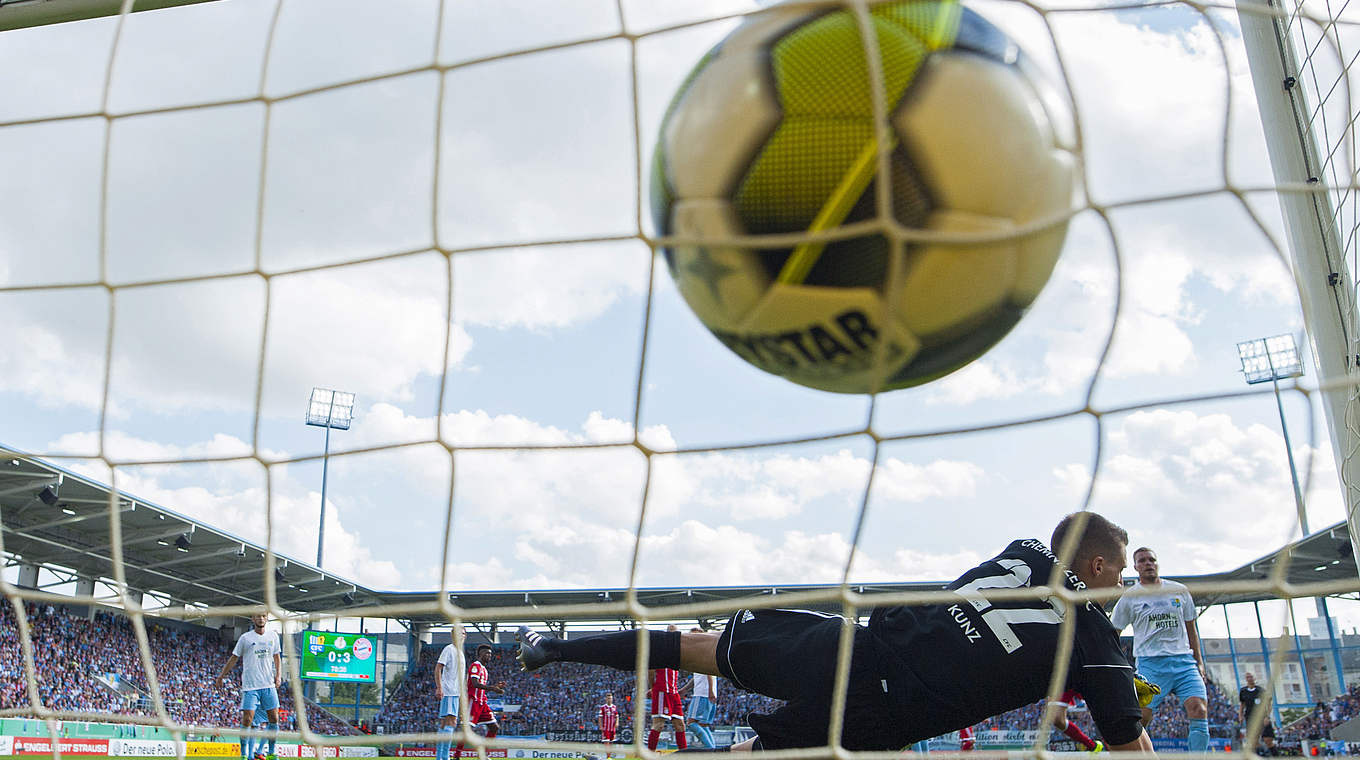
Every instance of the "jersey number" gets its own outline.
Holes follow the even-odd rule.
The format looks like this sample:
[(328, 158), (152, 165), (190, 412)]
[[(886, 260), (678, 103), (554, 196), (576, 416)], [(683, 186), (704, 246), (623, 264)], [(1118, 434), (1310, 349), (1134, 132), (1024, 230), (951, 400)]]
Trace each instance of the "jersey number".
[(957, 589), (958, 593), (981, 614), (982, 618), (1008, 654), (1020, 649), (1023, 643), (1011, 627), (1012, 624), (1029, 623), (1062, 623), (1066, 609), (1062, 600), (1051, 596), (1044, 599), (1048, 608), (995, 608), (979, 593), (982, 589), (995, 588), (1016, 588), (1028, 585), (1033, 571), (1024, 561), (1016, 559), (1001, 559), (996, 562), (1005, 572), (997, 575), (978, 578)]

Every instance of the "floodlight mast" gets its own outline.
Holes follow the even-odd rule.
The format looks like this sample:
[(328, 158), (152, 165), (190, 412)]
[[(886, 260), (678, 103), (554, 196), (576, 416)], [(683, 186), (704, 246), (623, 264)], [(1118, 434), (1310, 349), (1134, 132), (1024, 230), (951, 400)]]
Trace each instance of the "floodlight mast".
[(1272, 383), (1283, 435), (1302, 537), (1310, 535), (1304, 500), (1294, 460), (1278, 383), (1280, 379), (1299, 377), (1303, 374), (1302, 361), (1292, 334), (1285, 334), (1238, 343), (1237, 346), (1245, 380), (1250, 386), (1268, 381)]
[(322, 569), (324, 538), (324, 522), (328, 469), (329, 441), (331, 428), (348, 430), (352, 422), (354, 402), (354, 394), (337, 390), (314, 387), (311, 394), (306, 421), (307, 425), (324, 427), (326, 431), (323, 455), (323, 473), (317, 547), (316, 568)]
[[(1302, 360), (1292, 335), (1285, 334), (1236, 344), (1245, 378), (1249, 385), (1270, 381), (1273, 387), (1281, 424), (1302, 537), (1310, 535), (1303, 496), (1293, 456), (1278, 384), (1279, 380), (1303, 375)], [(1314, 597), (1317, 616), (1325, 621), (1330, 620), (1324, 596)]]

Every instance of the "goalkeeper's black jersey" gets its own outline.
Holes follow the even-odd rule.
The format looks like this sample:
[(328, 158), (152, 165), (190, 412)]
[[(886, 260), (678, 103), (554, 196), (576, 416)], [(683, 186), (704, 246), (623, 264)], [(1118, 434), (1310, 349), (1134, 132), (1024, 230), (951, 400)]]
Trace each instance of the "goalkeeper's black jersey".
[[(981, 597), (986, 590), (1047, 585), (1055, 564), (1055, 555), (1040, 541), (1031, 539), (1013, 541), (1004, 551), (948, 585), (961, 594), (955, 603), (926, 606), (876, 608), (868, 625), (878, 643), (893, 698), (903, 720), (930, 736), (978, 723), (986, 718), (1035, 702), (1047, 693), (1059, 640), (1060, 624), (1067, 614), (1077, 614), (1074, 645), (1066, 687), (1081, 692), (1106, 743), (1121, 744), (1136, 740), (1141, 732), (1139, 707), (1132, 678), (1133, 670), (1123, 652), (1116, 632), (1098, 602), (1070, 605), (1056, 598), (988, 602)], [(1085, 589), (1083, 582), (1064, 569), (1069, 589)]]

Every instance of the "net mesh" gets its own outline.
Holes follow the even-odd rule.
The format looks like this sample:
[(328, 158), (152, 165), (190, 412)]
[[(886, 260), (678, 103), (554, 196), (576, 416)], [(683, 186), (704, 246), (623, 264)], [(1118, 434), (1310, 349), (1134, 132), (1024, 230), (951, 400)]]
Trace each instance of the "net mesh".
[[(513, 7), (511, 30), (477, 23), (487, 7), (444, 3), (363, 9), (367, 23), (405, 28), (389, 50), (328, 37), (309, 47), (300, 30), (332, 13), (296, 0), (266, 6), (233, 50), (171, 50), (195, 66), (131, 53), (166, 26), (219, 12), (212, 5), (77, 24), (61, 30), (5, 32), (28, 55), (57, 39), (72, 50), (107, 49), (85, 90), (32, 73), (13, 84), (0, 128), (18, 147), (5, 186), (13, 198), (61, 199), (54, 217), (31, 219), (65, 253), (48, 269), (17, 247), (6, 248), (0, 290), (12, 311), (41, 309), (54, 333), (69, 302), (93, 303), (104, 316), (78, 325), (95, 346), (66, 364), (61, 389), (47, 376), (5, 389), (47, 402), (63, 391), (84, 400), (92, 433), (23, 446), (32, 456), (89, 468), (130, 493), (173, 465), (189, 480), (213, 467), (237, 467), (251, 483), (267, 557), (259, 591), (270, 615), (300, 624), (327, 614), (300, 615), (279, 602), (276, 573), (293, 528), (274, 482), (322, 457), (277, 453), (275, 393), (293, 400), (307, 381), (270, 375), (290, 352), (312, 351), (318, 372), (357, 363), (381, 378), (381, 365), (401, 356), (420, 383), (370, 382), (433, 410), (430, 420), (331, 453), (334, 465), (411, 453), (443, 480), (438, 520), (421, 528), (441, 534), (433, 603), (333, 609), (330, 615), (403, 618), (433, 612), (455, 627), (482, 621), (626, 619), (638, 623), (719, 618), (737, 608), (832, 605), (853, 621), (876, 605), (934, 603), (946, 598), (933, 591), (862, 592), (863, 546), (879, 528), (870, 509), (904, 463), (893, 454), (942, 441), (988, 446), (994, 434), (1062, 426), (1089, 444), (1089, 466), (1075, 468), (1072, 507), (1102, 506), (1101, 479), (1128, 482), (1110, 438), (1132, 435), (1125, 422), (1140, 413), (1257, 398), (1268, 390), (1156, 384), (1151, 394), (1100, 392), (1127, 382), (1132, 343), (1158, 344), (1169, 306), (1157, 306), (1157, 244), (1175, 238), (1203, 245), (1203, 278), (1258, 294), (1290, 269), (1274, 207), (1277, 190), (1314, 193), (1317, 187), (1281, 187), (1264, 174), (1233, 8), (1193, 3), (1112, 7), (996, 4), (983, 10), (1025, 22), (1076, 106), (1088, 195), (1073, 215), (1073, 242), (1107, 252), (1108, 281), (1077, 267), (1063, 273), (1089, 291), (1106, 316), (1075, 329), (1076, 357), (1026, 355), (1037, 335), (1018, 334), (1013, 367), (981, 363), (936, 397), (911, 396), (914, 407), (992, 389), (992, 403), (966, 409), (949, 424), (910, 424), (908, 403), (877, 395), (863, 404), (792, 395), (777, 400), (810, 406), (845, 422), (806, 430), (774, 410), (738, 441), (702, 434), (680, 445), (648, 421), (656, 386), (686, 358), (662, 293), (667, 287), (645, 211), (646, 163), (658, 113), (686, 66), (673, 63), (674, 50), (699, 50), (756, 9), (648, 10), (624, 2), (590, 9), (585, 22), (555, 27), (556, 14)], [(649, 607), (636, 594), (650, 577), (647, 556), (666, 539), (647, 530), (683, 500), (671, 491), (682, 468), (712, 466), (731, 481), (760, 484), (816, 459), (802, 446), (855, 445), (857, 487), (845, 503), (843, 552), (820, 568), (830, 587), (791, 594)], [(581, 606), (466, 610), (447, 593), (464, 587), (458, 494), (495, 495), (469, 479), (485, 466), (503, 489), (554, 456), (582, 469), (632, 468), (611, 484), (634, 508), (614, 521), (626, 533), (622, 598)], [(474, 389), (466, 379), (467, 331), (490, 300), (510, 311), (480, 327), (561, 328), (574, 315), (545, 306), (543, 292), (513, 279), (552, 279), (547, 259), (569, 261), (579, 276), (554, 293), (597, 315), (616, 294), (590, 290), (589, 277), (628, 270), (618, 288), (638, 298), (638, 334), (611, 333), (616, 350), (588, 370), (623, 412), (580, 435), (549, 428), (507, 432), (453, 399)], [(1307, 113), (1323, 159), (1321, 178), (1353, 272), (1357, 272), (1351, 67), (1356, 55), (1352, 9), (1328, 2), (1268, 7), (1283, 20), (1303, 63), (1296, 81), (1317, 105)], [(131, 444), (143, 385), (166, 415), (193, 406), (202, 389), (161, 360), (166, 343), (177, 357), (207, 359), (251, 412), (234, 421), (235, 445), (141, 449)], [(1093, 54), (1071, 40), (1170, 23), (1175, 43), (1161, 60), (1119, 62), (1145, 76), (1144, 101), (1107, 102), (1082, 72)], [(1208, 139), (1184, 148), (1169, 143), (1146, 172), (1128, 172), (1115, 123), (1154, 103), (1169, 113), (1205, 95), (1185, 84), (1203, 52), (1215, 77), (1211, 121), (1164, 122), (1166, 134)], [(126, 581), (119, 499), (108, 504), (111, 601), (130, 615), (156, 724), (182, 735), (204, 727), (171, 718), (150, 647), (151, 613)], [(25, 602), (63, 598), (6, 581), (0, 587), (12, 608), (26, 689), (2, 714), (65, 720), (110, 719), (107, 714), (59, 709), (43, 702)], [(1280, 600), (1354, 594), (1357, 580), (1291, 584), (1278, 563), (1256, 579), (1192, 583), (1194, 593), (1249, 592)], [(368, 301), (398, 311), (427, 333), (367, 331), (356, 321), (299, 318), (317, 303)], [(236, 306), (209, 319), (244, 341), (200, 344), (176, 314), (214, 287)], [(314, 731), (295, 671), (286, 685), (298, 706), (298, 740), (320, 746), (372, 744), (374, 737), (329, 737)], [(582, 150), (580, 155), (535, 140), (568, 125), (622, 151)], [(570, 79), (588, 75), (614, 108), (606, 120), (575, 103)], [(1065, 373), (1077, 378), (1018, 412), (998, 386), (1041, 388)], [(839, 736), (852, 626), (842, 637), (830, 735)], [(1328, 469), (1309, 413), (1306, 494), (1325, 492), (1312, 473)], [(243, 615), (256, 605), (154, 609), (163, 618)], [(892, 224), (885, 186), (876, 222), (897, 250), (921, 236)], [(1049, 689), (1062, 692), (1071, 651), (1070, 616)], [(162, 143), (161, 162), (125, 158), (119, 148)], [(1292, 503), (1268, 527), (1279, 543), (1294, 531)], [(1059, 294), (1025, 320), (1030, 326), (1066, 309)], [(1310, 408), (1317, 389), (1289, 381), (1286, 396)], [(1039, 588), (1018, 593), (1078, 600), (1105, 595)], [(534, 191), (551, 183), (579, 190), (548, 203)], [(1197, 227), (1208, 203), (1233, 229)], [(530, 346), (569, 374), (572, 362), (543, 343)], [(225, 166), (192, 163), (225, 147), (236, 157)], [(141, 319), (158, 323), (156, 339), (122, 327)], [(440, 738), (423, 733), (384, 736), (384, 744)], [(780, 516), (778, 492), (752, 512)], [(695, 544), (716, 539), (700, 522), (687, 534)], [(1064, 509), (1037, 514), (1042, 535)], [(293, 636), (283, 637), (285, 659), (298, 659)], [(539, 741), (534, 746), (577, 751), (581, 745)], [(211, 46), (200, 28), (181, 43)], [(639, 634), (639, 673), (644, 670), (647, 638)], [(415, 159), (393, 144), (425, 145)], [(656, 88), (648, 74), (674, 68)], [(41, 335), (25, 344), (43, 359)], [(1276, 648), (1274, 675), (1289, 653)], [(208, 123), (227, 124), (201, 141)], [(47, 160), (60, 153), (82, 168)], [(301, 192), (313, 205), (287, 205)], [(935, 481), (933, 499), (952, 493)], [(630, 752), (643, 753), (641, 730)]]

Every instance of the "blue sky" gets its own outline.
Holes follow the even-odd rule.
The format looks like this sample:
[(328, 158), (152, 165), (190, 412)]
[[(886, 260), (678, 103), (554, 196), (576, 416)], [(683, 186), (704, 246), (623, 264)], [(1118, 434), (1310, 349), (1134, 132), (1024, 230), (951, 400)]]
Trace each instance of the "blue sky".
[[(861, 431), (871, 423), (869, 399), (808, 390), (752, 369), (703, 330), (641, 240), (585, 240), (639, 234), (629, 43), (614, 39), (450, 69), (443, 85), (431, 69), (264, 106), (260, 101), (116, 118), (110, 132), (105, 264), (100, 267), (100, 169), (106, 152), (103, 118), (17, 123), (77, 113), (169, 108), (291, 92), (431, 64), (436, 3), (285, 3), (267, 75), (259, 72), (274, 4), (235, 0), (130, 17), (105, 90), (112, 19), (4, 33), (0, 126), (11, 149), (0, 157), (0, 319), (11, 328), (0, 353), (0, 441), (108, 481), (97, 440), (102, 408), (106, 461), (243, 456), (235, 463), (119, 467), (121, 488), (260, 542), (267, 503), (290, 527), (275, 549), (300, 559), (314, 556), (320, 463), (273, 464), (273, 492), (265, 493), (265, 464), (321, 453), (322, 433), (301, 421), (313, 385), (356, 392), (355, 428), (334, 435), (328, 494), (327, 569), (375, 587), (399, 589), (456, 588), (626, 586), (647, 462), (632, 433), (655, 450), (638, 585), (829, 582), (842, 577), (875, 443), (869, 435), (797, 445), (676, 455), (663, 452)], [(1102, 418), (1106, 449), (1093, 504), (1160, 552), (1167, 573), (1225, 571), (1288, 539), (1294, 512), (1275, 407), (1269, 396), (1170, 406), (1174, 398), (1241, 391), (1235, 342), (1303, 328), (1285, 261), (1250, 221), (1249, 210), (1278, 238), (1281, 227), (1273, 195), (1224, 193), (1271, 183), (1233, 17), (1215, 15), (1227, 62), (1205, 17), (1182, 9), (1050, 14), (1054, 39), (1031, 9), (995, 2), (978, 5), (1052, 71), (1055, 49), (1065, 62), (1082, 130), (1089, 207), (1074, 218), (1054, 277), (1018, 329), (974, 365), (935, 383), (878, 397), (871, 429), (890, 437), (1074, 412), (1064, 419), (990, 431), (883, 443), (854, 579), (939, 579), (955, 575), (1017, 537), (1046, 537), (1059, 516), (1081, 506), (1093, 464), (1096, 418), (1081, 411), (1112, 316), (1120, 260), (1124, 298), (1114, 350), (1101, 369), (1092, 407), (1150, 406)], [(613, 2), (452, 4), (437, 61), (446, 64), (617, 32)], [(636, 49), (644, 161), (668, 97), (694, 60), (736, 24), (729, 19), (639, 38)], [(1316, 447), (1309, 516), (1316, 528), (1344, 516), (1324, 428), (1308, 440), (1309, 403), (1293, 393), (1286, 400), (1296, 453)], [(750, 8), (735, 3), (624, 3), (631, 34)], [(457, 453), (451, 549), (440, 545), (447, 510), (451, 455), (436, 442), (435, 418), (451, 446), (621, 444), (609, 449)], [(1233, 88), (1227, 169), (1220, 164), (1227, 88)], [(114, 300), (113, 365), (103, 381), (111, 292)], [(645, 370), (638, 376), (649, 287), (652, 295)], [(401, 448), (344, 457), (346, 449), (402, 444)], [(297, 271), (407, 251), (384, 261)], [(69, 281), (116, 286), (27, 290)], [(267, 114), (268, 158), (260, 169)]]

